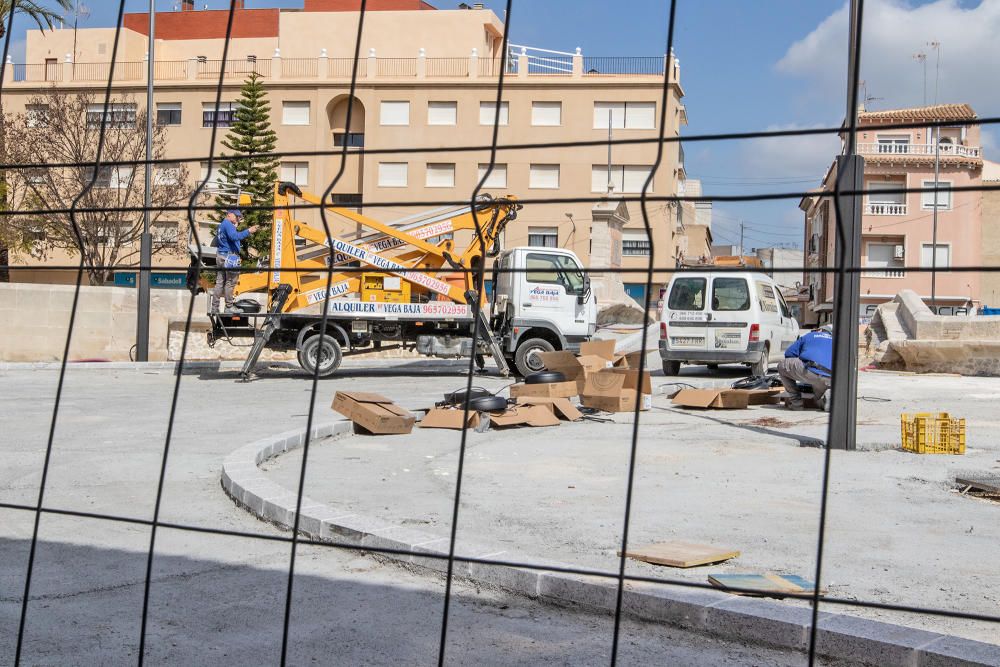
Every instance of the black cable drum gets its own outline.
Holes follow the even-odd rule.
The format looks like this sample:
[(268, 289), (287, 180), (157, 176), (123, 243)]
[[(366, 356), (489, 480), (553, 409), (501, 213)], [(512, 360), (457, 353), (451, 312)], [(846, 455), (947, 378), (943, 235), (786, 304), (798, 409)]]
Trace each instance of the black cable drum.
[[(462, 389), (444, 394), (444, 405), (463, 405), (465, 401), (466, 390)], [(493, 397), (493, 393), (481, 387), (472, 387), (469, 393), (471, 400), (487, 397)]]
[(554, 371), (539, 371), (525, 376), (524, 383), (529, 385), (565, 382), (566, 378), (562, 372)]
[(507, 399), (497, 396), (491, 396), (487, 397), (483, 397), (470, 400), (469, 409), (481, 412), (494, 412), (505, 411), (507, 407)]

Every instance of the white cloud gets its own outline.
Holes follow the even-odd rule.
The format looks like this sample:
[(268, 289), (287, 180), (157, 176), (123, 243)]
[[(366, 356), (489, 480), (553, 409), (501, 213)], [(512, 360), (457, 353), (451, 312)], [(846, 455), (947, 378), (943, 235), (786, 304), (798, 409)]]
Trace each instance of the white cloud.
[[(764, 181), (787, 181), (775, 185), (765, 186), (760, 189), (780, 190), (808, 189), (818, 185), (826, 169), (840, 151), (841, 143), (838, 134), (818, 134), (760, 138), (743, 142), (741, 149), (741, 162), (748, 179), (758, 179)], [(766, 131), (810, 129), (796, 124), (769, 126)], [(786, 182), (815, 176), (816, 185)]]

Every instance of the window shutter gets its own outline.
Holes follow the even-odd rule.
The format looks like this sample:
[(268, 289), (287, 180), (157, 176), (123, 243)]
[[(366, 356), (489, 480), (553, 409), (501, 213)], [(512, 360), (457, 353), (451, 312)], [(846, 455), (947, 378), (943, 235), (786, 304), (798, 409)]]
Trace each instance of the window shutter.
[(282, 124), (287, 125), (309, 125), (310, 119), (310, 103), (307, 101), (287, 101), (283, 103), (283, 113)]
[[(480, 102), (480, 125), (492, 126), (494, 123), (496, 104), (493, 102)], [(499, 121), (499, 126), (507, 126), (509, 122), (509, 102), (501, 102)]]
[(532, 126), (561, 126), (561, 102), (532, 102)]
[(455, 163), (428, 163), (426, 173), (426, 187), (454, 187), (455, 183)]
[(646, 181), (651, 171), (651, 167), (636, 165), (626, 165), (623, 169), (622, 193), (641, 193)]
[[(484, 187), (493, 188), (507, 188), (507, 164), (495, 164), (489, 177), (484, 184)], [(488, 164), (480, 164), (478, 171), (478, 180), (481, 180), (486, 173)]]
[(383, 162), (379, 163), (378, 180), (379, 186), (386, 187), (407, 187), (407, 163), (403, 162)]
[(405, 126), (409, 125), (409, 101), (383, 101), (381, 104), (380, 123), (384, 126)]
[(543, 189), (559, 189), (560, 167), (558, 164), (530, 164), (529, 181), (529, 187)]
[(628, 129), (655, 129), (655, 115), (656, 103), (652, 102), (628, 102), (625, 107), (624, 127)]
[(594, 129), (609, 129), (609, 113), (611, 117), (611, 128), (623, 128), (625, 123), (625, 102), (595, 102), (594, 107)]
[(429, 102), (428, 107), (428, 125), (438, 125), (453, 126), (457, 124), (457, 102)]

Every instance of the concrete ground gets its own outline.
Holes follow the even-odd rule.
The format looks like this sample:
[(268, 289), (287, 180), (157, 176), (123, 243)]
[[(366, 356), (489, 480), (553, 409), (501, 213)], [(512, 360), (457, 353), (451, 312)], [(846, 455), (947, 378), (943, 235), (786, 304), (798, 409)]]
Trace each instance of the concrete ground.
[[(269, 664), (278, 662), (290, 546), (281, 542), (163, 529), (158, 533), (147, 638), (149, 664)], [(42, 518), (27, 624), (24, 665), (133, 664), (136, 656), (149, 530), (141, 525), (45, 514)], [(45, 507), (110, 514), (144, 520), (152, 516), (174, 382), (171, 371), (143, 367), (128, 370), (72, 368), (65, 378), (46, 488)], [(422, 664), (436, 661), (441, 621), (443, 580), (351, 552), (325, 548), (303, 548), (298, 552), (289, 664)], [(310, 385), (300, 373), (277, 368), (250, 385), (235, 383), (236, 370), (195, 369), (183, 376), (168, 461), (160, 520), (272, 537), (282, 534), (234, 506), (219, 486), (220, 464), (226, 455), (251, 440), (305, 425)], [(608, 616), (555, 607), (459, 583), (449, 619), (447, 662), (455, 664), (608, 664), (613, 621)], [(57, 371), (0, 367), (0, 503), (34, 505), (37, 497), (58, 377)], [(804, 655), (719, 640), (653, 624), (625, 621), (619, 656), (627, 664), (734, 665), (802, 665)], [(346, 388), (381, 391), (412, 405), (464, 384), (462, 364), (387, 361), (346, 364), (344, 376), (321, 383), (316, 402), (318, 419), (334, 418), (328, 407), (335, 390)], [(31, 512), (0, 508), (0, 665), (12, 662), (33, 519)]]

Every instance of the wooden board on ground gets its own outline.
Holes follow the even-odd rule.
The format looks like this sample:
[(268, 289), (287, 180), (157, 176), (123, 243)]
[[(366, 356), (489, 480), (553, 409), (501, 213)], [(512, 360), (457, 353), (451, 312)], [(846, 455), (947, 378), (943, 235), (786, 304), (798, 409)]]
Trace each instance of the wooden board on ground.
[(962, 494), (971, 490), (978, 491), (989, 494), (1000, 494), (1000, 475), (987, 475), (977, 476), (967, 475), (963, 477), (956, 477), (956, 484), (963, 488)]
[[(711, 584), (729, 592), (741, 595), (779, 597), (789, 594), (811, 594), (814, 590), (814, 583), (797, 575), (779, 575), (772, 573), (763, 574), (717, 574), (709, 575), (708, 579)], [(825, 594), (825, 590), (820, 589), (820, 595)], [(731, 590), (733, 589), (748, 589), (746, 590)]]
[(680, 541), (671, 541), (628, 549), (626, 557), (636, 560), (655, 564), (681, 568), (686, 568), (725, 561), (740, 556), (740, 551), (720, 548), (709, 545)]

